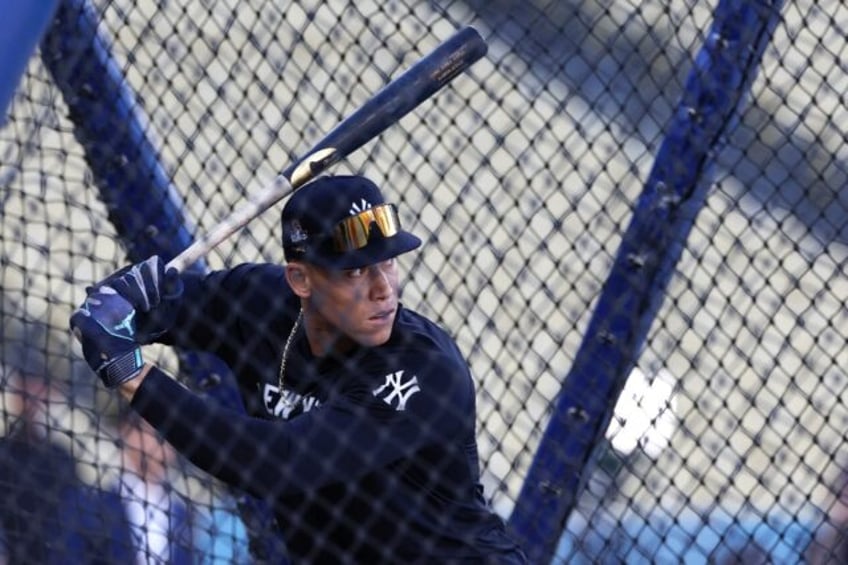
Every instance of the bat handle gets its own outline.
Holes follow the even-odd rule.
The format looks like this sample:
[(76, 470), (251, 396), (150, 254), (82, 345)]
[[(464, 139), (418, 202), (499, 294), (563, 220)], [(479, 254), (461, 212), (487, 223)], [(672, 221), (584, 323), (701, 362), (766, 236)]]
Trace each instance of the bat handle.
[(292, 185), (288, 178), (281, 174), (276, 177), (272, 183), (248, 200), (201, 238), (196, 241), (167, 263), (166, 270), (173, 268), (181, 272), (203, 257), (219, 244), (267, 209), (293, 191)]

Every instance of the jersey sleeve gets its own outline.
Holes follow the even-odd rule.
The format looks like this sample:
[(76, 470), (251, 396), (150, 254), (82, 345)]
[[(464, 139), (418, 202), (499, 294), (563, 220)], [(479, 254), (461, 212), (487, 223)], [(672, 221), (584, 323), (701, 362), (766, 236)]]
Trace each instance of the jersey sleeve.
[(215, 271), (205, 275), (193, 273), (183, 274), (184, 291), (172, 329), (159, 339), (160, 343), (191, 349), (203, 350), (218, 354), (225, 358), (231, 358), (237, 352), (238, 344), (246, 339), (245, 328), (250, 327), (252, 333), (258, 334), (271, 330), (271, 326), (290, 318), (292, 323), (297, 310), (296, 300), (286, 281), (282, 266), (268, 264), (244, 264), (228, 270)]
[[(420, 449), (455, 439), (473, 425), (473, 413), (467, 414), (468, 384), (443, 378), (437, 363), (409, 377), (417, 379), (418, 390), (406, 389), (407, 399), (402, 406), (388, 388), (354, 387), (318, 408), (287, 421), (252, 418), (226, 409), (198, 397), (157, 369), (151, 370), (134, 397), (131, 405), (179, 451), (197, 466), (224, 481), (261, 497), (277, 497), (351, 480), (410, 456)], [(439, 375), (439, 379), (429, 379), (430, 374)]]

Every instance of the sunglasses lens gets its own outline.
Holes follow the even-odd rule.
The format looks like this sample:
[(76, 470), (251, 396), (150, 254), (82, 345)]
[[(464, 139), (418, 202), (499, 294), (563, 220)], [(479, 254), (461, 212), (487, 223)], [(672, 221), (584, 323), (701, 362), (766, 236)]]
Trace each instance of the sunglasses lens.
[(360, 249), (366, 246), (371, 234), (372, 226), (376, 226), (384, 237), (390, 237), (396, 235), (400, 230), (399, 219), (395, 207), (389, 203), (365, 210), (341, 221), (334, 230), (334, 240), (336, 251), (343, 252)]

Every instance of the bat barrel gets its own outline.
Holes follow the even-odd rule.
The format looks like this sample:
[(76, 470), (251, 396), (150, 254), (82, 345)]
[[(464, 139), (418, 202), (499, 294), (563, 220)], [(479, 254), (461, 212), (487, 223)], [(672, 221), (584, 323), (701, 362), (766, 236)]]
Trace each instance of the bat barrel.
[(487, 44), (473, 27), (465, 27), (444, 42), (377, 93), (317, 143), (307, 155), (284, 170), (273, 183), (232, 213), (209, 232), (206, 236), (195, 242), (171, 261), (166, 267), (181, 271), (198, 259), (272, 205), (378, 135), (440, 89), (486, 54)]
[(314, 146), (307, 156), (295, 162), (281, 173), (291, 182), (293, 188), (297, 188), (384, 131), (387, 127), (396, 122), (463, 72), (487, 53), (487, 44), (475, 28), (468, 26), (460, 30), (378, 92), (356, 111), (339, 124)]

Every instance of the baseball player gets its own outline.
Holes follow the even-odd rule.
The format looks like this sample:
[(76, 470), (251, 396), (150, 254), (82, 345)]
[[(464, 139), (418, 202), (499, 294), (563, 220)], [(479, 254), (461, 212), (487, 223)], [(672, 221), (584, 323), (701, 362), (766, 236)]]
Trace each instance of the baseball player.
[[(468, 366), (451, 337), (430, 320), (400, 305), (396, 257), (419, 247), (421, 240), (401, 228), (395, 206), (386, 203), (377, 185), (360, 176), (322, 177), (296, 191), (281, 212), (285, 265), (247, 264), (205, 275), (179, 274), (155, 257), (115, 273), (92, 288), (70, 321), (88, 363), (109, 388), (118, 388), (136, 410), (193, 463), (222, 480), (270, 502), (293, 563), (525, 563), (525, 557), (485, 501), (479, 475), (475, 428), (475, 392)], [(234, 370), (248, 417), (197, 396), (142, 358), (140, 346), (154, 342), (215, 353)]]

